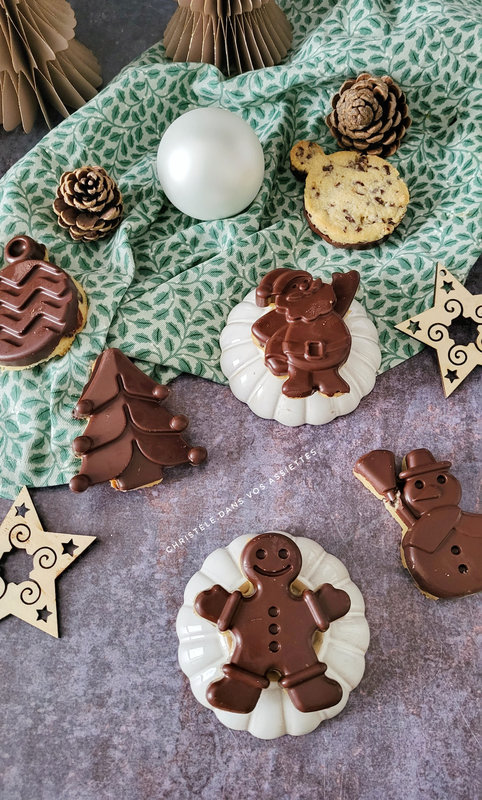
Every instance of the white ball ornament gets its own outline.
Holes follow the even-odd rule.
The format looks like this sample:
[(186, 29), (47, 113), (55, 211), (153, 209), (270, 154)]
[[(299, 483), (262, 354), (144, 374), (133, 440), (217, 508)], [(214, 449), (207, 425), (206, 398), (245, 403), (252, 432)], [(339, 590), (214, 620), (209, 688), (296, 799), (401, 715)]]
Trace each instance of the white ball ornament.
[(248, 123), (235, 113), (220, 108), (208, 107), (193, 110), (178, 117), (165, 132), (159, 145), (157, 159), (157, 172), (162, 187), (168, 199), (180, 211), (198, 220), (210, 220), (230, 217), (243, 211), (255, 198), (261, 186), (264, 175), (264, 154), (259, 139)]

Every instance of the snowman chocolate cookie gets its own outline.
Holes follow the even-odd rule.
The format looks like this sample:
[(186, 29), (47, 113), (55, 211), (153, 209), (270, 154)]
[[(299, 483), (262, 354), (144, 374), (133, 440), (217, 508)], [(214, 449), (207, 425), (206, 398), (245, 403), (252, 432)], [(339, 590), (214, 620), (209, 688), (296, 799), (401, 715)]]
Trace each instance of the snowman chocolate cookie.
[(336, 715), (344, 708), (351, 690), (358, 686), (364, 671), (364, 655), (369, 643), (369, 630), (364, 614), (363, 598), (342, 563), (312, 540), (302, 537), (296, 538), (282, 532), (270, 532), (255, 536), (243, 536), (236, 539), (226, 548), (214, 551), (188, 583), (177, 621), (180, 666), (190, 679), (193, 693), (204, 706), (213, 710), (220, 721), (231, 728), (248, 731), (259, 738), (275, 738), (284, 734), (298, 735), (310, 732), (321, 722)]
[(330, 282), (312, 276), (307, 271), (282, 268), (268, 273), (262, 280), (257, 289), (251, 292), (231, 312), (220, 338), (222, 352), (221, 367), (235, 396), (247, 404), (256, 415), (291, 426), (306, 424), (320, 425), (354, 410), (362, 398), (372, 390), (381, 357), (377, 332), (361, 304), (353, 299), (360, 279), (356, 271), (332, 274)]
[(384, 502), (386, 508), (402, 526), (401, 556), (403, 565), (407, 568), (418, 587), (426, 596), (434, 599), (458, 597), (482, 591), (482, 515), (463, 511), (459, 507), (461, 488), (457, 479), (449, 473), (450, 461), (437, 461), (428, 449), (417, 449), (409, 452), (402, 463), (402, 469), (397, 479), (394, 454), (387, 450), (373, 450), (358, 460), (353, 472), (369, 490)]
[(63, 356), (70, 348), (76, 335), (84, 328), (87, 316), (87, 300), (83, 289), (74, 279), (61, 269), (48, 261), (45, 247), (27, 236), (17, 236), (5, 246), (5, 258), (8, 263), (0, 272), (0, 369), (22, 369), (34, 366), (55, 356)]
[(291, 170), (298, 179), (305, 180), (304, 211), (308, 224), (315, 233), (334, 246), (343, 248), (366, 249), (382, 242), (390, 235), (404, 217), (409, 200), (409, 193), (406, 185), (400, 177), (398, 171), (385, 159), (352, 151), (341, 151), (327, 155), (319, 145), (313, 142), (301, 141), (294, 145), (290, 154)]

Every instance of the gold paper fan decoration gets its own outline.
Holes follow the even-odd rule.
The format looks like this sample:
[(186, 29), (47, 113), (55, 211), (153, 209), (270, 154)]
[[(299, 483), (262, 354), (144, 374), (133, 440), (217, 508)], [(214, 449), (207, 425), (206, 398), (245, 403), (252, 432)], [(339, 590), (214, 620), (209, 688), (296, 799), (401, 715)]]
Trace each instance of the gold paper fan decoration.
[(39, 108), (50, 128), (49, 106), (65, 117), (69, 115), (68, 108), (77, 109), (94, 96), (97, 88), (101, 83), (100, 66), (92, 53), (74, 38), (76, 22), (74, 11), (66, 0), (0, 0), (0, 91), (1, 95), (0, 122), (6, 131), (14, 130), (21, 123), (25, 132), (31, 131)]
[(275, 65), (281, 61), (289, 50), (292, 38), (291, 26), (284, 13), (274, 0), (177, 0), (179, 6), (167, 26), (164, 36), (166, 55), (176, 61), (204, 62), (213, 64), (228, 75)]

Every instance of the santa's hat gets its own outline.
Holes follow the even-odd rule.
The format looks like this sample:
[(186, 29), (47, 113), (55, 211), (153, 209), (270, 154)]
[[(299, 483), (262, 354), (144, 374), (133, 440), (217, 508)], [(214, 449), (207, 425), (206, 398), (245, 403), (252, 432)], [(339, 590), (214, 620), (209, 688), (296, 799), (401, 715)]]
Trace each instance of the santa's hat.
[(448, 470), (452, 463), (448, 461), (437, 462), (433, 455), (429, 450), (421, 448), (410, 451), (405, 458), (405, 469), (399, 475), (400, 480), (405, 480), (429, 472), (438, 471), (442, 472)]
[(313, 279), (309, 272), (302, 270), (295, 270), (288, 268), (278, 268), (265, 275), (256, 290), (256, 304), (262, 308), (269, 304), (271, 298), (275, 298), (281, 294), (292, 281), (298, 278), (308, 280), (311, 286)]

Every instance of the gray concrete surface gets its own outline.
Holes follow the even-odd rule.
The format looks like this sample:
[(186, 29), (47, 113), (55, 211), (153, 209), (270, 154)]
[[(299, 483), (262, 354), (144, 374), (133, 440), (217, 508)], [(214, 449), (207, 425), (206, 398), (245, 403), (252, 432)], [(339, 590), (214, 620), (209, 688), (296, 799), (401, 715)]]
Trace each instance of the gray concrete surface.
[[(124, 496), (103, 485), (75, 498), (66, 487), (31, 491), (45, 529), (97, 535), (97, 541), (57, 582), (61, 638), (57, 641), (11, 616), (0, 623), (0, 800), (112, 800), (296, 798), (300, 800), (475, 800), (481, 795), (477, 777), (477, 652), (475, 636), (479, 598), (431, 602), (418, 592), (403, 569), (398, 555), (399, 527), (350, 473), (358, 456), (375, 447), (392, 448), (400, 457), (413, 447), (429, 447), (438, 458), (450, 459), (463, 488), (463, 509), (480, 512), (480, 376), (473, 373), (450, 399), (444, 400), (434, 353), (427, 351), (379, 378), (374, 390), (354, 414), (323, 427), (292, 430), (258, 419), (224, 387), (186, 376), (172, 384), (172, 407), (190, 416), (190, 441), (207, 446), (210, 460), (199, 469), (175, 468), (160, 486)], [(364, 594), (371, 633), (365, 676), (343, 713), (308, 736), (264, 742), (225, 729), (211, 712), (197, 705), (177, 664), (175, 619), (185, 584), (209, 552), (241, 534), (274, 528), (312, 537), (343, 561)], [(107, 78), (159, 37), (174, 5), (171, 1), (77, 0), (79, 38), (99, 54)], [(219, 512), (313, 447), (318, 455), (223, 518)], [(0, 135), (0, 168), (2, 172), (46, 132), (40, 123), (28, 138), (19, 133)], [(165, 549), (212, 515), (217, 522), (170, 553)], [(0, 498), (1, 517), (11, 505)]]

